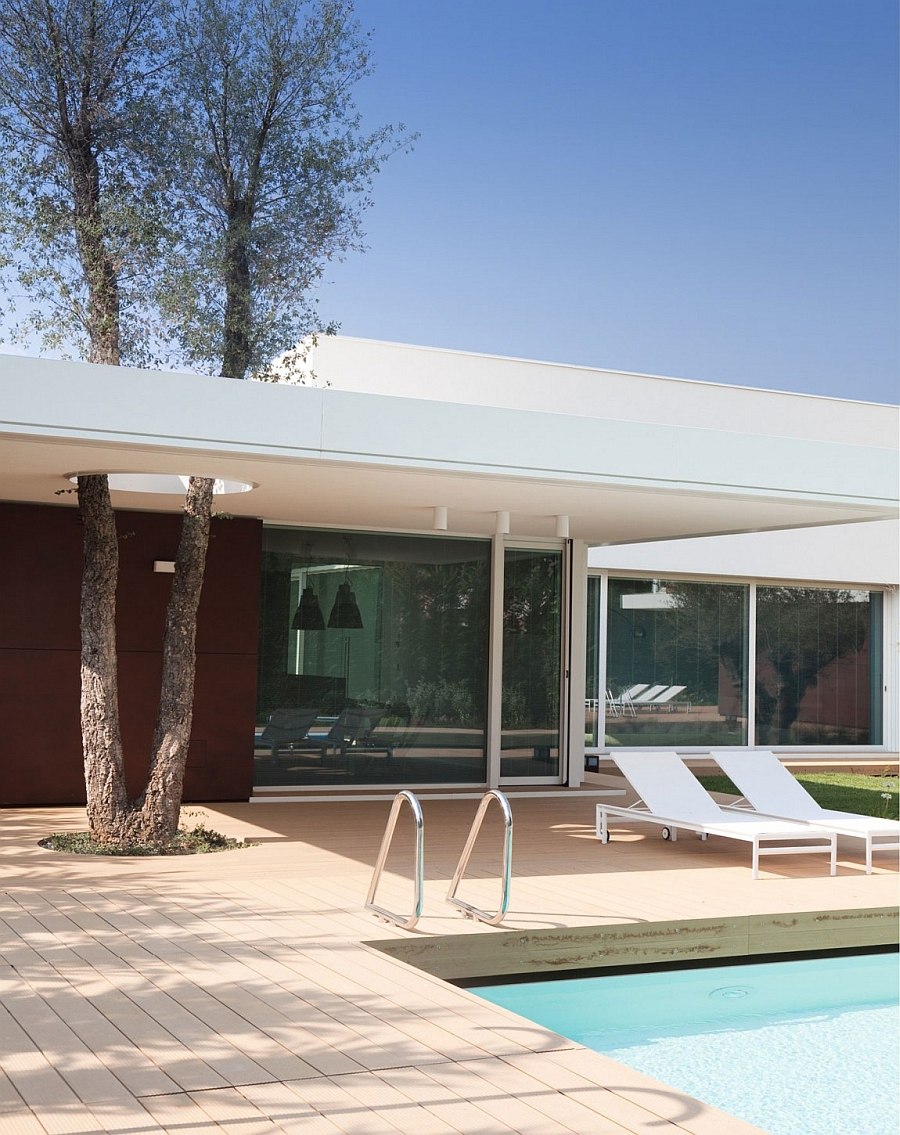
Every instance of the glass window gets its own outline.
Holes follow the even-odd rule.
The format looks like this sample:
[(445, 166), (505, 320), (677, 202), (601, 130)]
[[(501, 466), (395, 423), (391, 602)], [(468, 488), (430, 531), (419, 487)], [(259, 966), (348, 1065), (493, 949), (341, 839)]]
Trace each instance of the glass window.
[(748, 587), (738, 585), (659, 580), (610, 579), (608, 599), (606, 722), (604, 746), (696, 746), (747, 744), (747, 661)]
[(559, 733), (562, 632), (561, 624), (563, 564), (561, 551), (506, 548), (504, 562), (502, 732), (501, 777), (558, 777), (559, 773)]
[(757, 589), (757, 643), (756, 716), (757, 743), (761, 745), (861, 745), (882, 743), (882, 684), (881, 647), (882, 594), (875, 592), (779, 586)]
[(486, 775), (486, 710), (491, 546), (490, 541), (273, 528), (264, 531), (255, 777), (257, 785), (483, 783)]

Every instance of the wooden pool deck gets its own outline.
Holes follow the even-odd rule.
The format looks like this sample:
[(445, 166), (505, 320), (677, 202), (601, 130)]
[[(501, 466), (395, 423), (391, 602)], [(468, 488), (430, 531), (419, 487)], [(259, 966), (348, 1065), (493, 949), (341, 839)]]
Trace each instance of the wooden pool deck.
[[(613, 842), (603, 846), (594, 838), (594, 798), (511, 798), (515, 823), (511, 909), (502, 927), (490, 928), (463, 918), (443, 900), (477, 805), (471, 800), (425, 800), (425, 905), (417, 930), (408, 933), (378, 921), (363, 908), (390, 801), (219, 805), (186, 808), (213, 828), (257, 842), (254, 848), (214, 855), (163, 859), (104, 859), (59, 855), (36, 846), (48, 832), (85, 828), (81, 809), (30, 809), (0, 812), (0, 1134), (54, 1135), (58, 1133), (292, 1135), (505, 1135), (748, 1135), (755, 1129), (444, 982), (450, 977), (897, 941), (897, 854), (877, 855), (875, 874), (865, 876), (856, 846), (840, 843), (837, 877), (830, 877), (825, 855), (766, 859), (761, 880), (751, 880), (748, 846), (719, 840), (663, 842), (653, 828), (615, 824)], [(488, 909), (499, 902), (500, 828), (491, 809), (459, 895)], [(412, 831), (404, 815), (377, 900), (390, 909), (409, 911), (412, 904)]]

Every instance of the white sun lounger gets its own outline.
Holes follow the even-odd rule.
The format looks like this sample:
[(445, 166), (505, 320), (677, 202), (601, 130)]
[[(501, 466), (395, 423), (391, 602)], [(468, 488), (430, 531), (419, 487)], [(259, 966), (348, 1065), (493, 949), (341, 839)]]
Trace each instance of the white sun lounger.
[(843, 836), (865, 840), (866, 873), (871, 875), (873, 851), (900, 850), (900, 821), (822, 808), (818, 803), (773, 753), (768, 751), (711, 752), (713, 758), (742, 794), (746, 804), (739, 802), (732, 807), (739, 808), (749, 806), (755, 813), (794, 820), (822, 827)]
[(702, 839), (710, 835), (741, 840), (752, 844), (752, 878), (759, 878), (759, 858), (764, 855), (775, 855), (828, 852), (830, 856), (830, 875), (836, 875), (836, 835), (823, 829), (812, 829), (806, 824), (754, 815), (721, 807), (706, 791), (694, 775), (674, 752), (611, 753), (611, 757), (639, 796), (639, 800), (630, 807), (601, 803), (596, 806), (596, 835), (604, 844), (610, 841), (608, 822), (610, 816), (622, 818), (629, 822), (647, 822), (663, 826), (663, 838), (675, 840), (679, 829), (697, 832)]
[(638, 694), (631, 696), (631, 700), (634, 705), (639, 706), (652, 703), (661, 694), (668, 688), (665, 684), (657, 684), (649, 687)]
[(653, 708), (664, 706), (671, 710), (673, 709), (672, 700), (687, 688), (683, 685), (673, 685), (666, 688), (656, 697), (651, 700), (649, 704)]

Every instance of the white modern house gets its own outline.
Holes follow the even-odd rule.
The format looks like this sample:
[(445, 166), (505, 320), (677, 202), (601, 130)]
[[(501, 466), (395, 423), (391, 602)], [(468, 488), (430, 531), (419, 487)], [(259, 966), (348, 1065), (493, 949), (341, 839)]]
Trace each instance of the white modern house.
[(876, 762), (898, 751), (898, 415), (895, 407), (337, 337), (322, 339), (309, 355), (315, 385), (277, 385), (0, 356), (0, 459), (3, 469), (0, 659), (7, 720), (14, 721), (4, 804), (74, 802), (81, 792), (77, 710), (79, 533), (70, 477), (78, 472), (109, 472), (122, 535), (119, 647), (126, 741), (139, 764), (149, 743), (167, 580), (177, 538), (180, 476), (216, 475), (223, 490), (200, 615), (197, 699), (187, 793), (193, 799), (245, 799), (252, 795), (331, 795), (425, 787), (458, 790), (514, 785), (572, 788), (582, 781), (586, 764), (619, 745), (697, 753), (735, 746)]

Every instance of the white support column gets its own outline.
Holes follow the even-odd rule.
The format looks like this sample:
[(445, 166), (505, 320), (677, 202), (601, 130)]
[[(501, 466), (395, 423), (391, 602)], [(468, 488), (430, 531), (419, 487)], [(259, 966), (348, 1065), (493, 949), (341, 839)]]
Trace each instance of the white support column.
[(750, 583), (748, 601), (748, 647), (746, 703), (747, 707), (747, 735), (746, 744), (750, 747), (754, 747), (756, 743), (756, 698), (757, 654), (756, 647), (757, 625), (757, 583)]
[(599, 604), (598, 639), (598, 688), (597, 692), (598, 702), (598, 748), (606, 747), (606, 719), (607, 711), (606, 692), (608, 684), (607, 664), (608, 656), (608, 635), (609, 615), (608, 611), (609, 573), (604, 571), (601, 577)]
[(570, 575), (571, 585), (569, 599), (569, 645), (568, 658), (565, 663), (569, 671), (568, 694), (569, 694), (567, 732), (568, 736), (568, 775), (563, 778), (572, 786), (578, 786), (583, 780), (584, 762), (586, 655), (587, 583), (587, 559), (588, 547), (585, 542), (576, 540), (570, 543), (571, 568)]
[(900, 682), (900, 594), (896, 587), (885, 587), (883, 594), (882, 629), (883, 651), (882, 697), (883, 744), (889, 753), (897, 753), (900, 748), (900, 698), (897, 693)]

